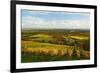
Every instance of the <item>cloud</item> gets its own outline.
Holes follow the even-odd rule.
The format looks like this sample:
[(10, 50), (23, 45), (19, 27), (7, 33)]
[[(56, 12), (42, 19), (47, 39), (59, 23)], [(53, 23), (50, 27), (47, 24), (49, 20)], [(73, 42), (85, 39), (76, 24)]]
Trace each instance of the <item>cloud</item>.
[(48, 20), (37, 17), (29, 16), (25, 17), (22, 17), (22, 28), (27, 28), (40, 29), (89, 29), (90, 28), (90, 24), (88, 20), (87, 21), (85, 20), (70, 20), (66, 19), (62, 20)]
[(43, 11), (37, 10), (38, 11), (34, 10), (36, 11), (32, 10), (24, 10), (23, 8), (22, 13), (23, 14), (24, 13), (30, 15), (34, 15), (32, 16), (37, 15), (48, 15), (52, 13), (52, 12), (47, 11)]

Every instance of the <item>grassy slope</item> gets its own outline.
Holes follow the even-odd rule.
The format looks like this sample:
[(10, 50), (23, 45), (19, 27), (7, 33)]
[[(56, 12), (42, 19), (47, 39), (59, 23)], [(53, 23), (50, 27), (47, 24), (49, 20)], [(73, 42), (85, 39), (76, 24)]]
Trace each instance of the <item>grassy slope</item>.
[[(22, 58), (21, 59), (23, 60), (20, 60), (24, 63), (29, 62), (37, 62), (50, 61), (58, 61), (71, 60), (79, 60), (90, 59), (88, 58), (87, 58), (81, 55), (81, 57), (79, 58), (75, 55), (73, 54), (71, 57), (67, 55), (62, 55), (64, 56), (59, 55), (52, 55), (54, 56), (41, 54), (25, 53), (22, 53)], [(22, 41), (22, 44), (26, 46), (23, 47), (27, 46), (25, 47), (27, 48), (23, 48), (23, 49), (28, 51), (27, 49), (30, 48), (29, 50), (29, 52), (30, 52), (35, 49), (41, 49), (39, 48), (44, 49), (46, 50), (46, 48), (53, 51), (54, 50), (66, 50), (68, 47), (68, 49), (72, 48), (72, 46), (60, 45), (52, 44), (48, 43), (44, 43), (29, 41)], [(51, 53), (53, 54), (53, 52)]]

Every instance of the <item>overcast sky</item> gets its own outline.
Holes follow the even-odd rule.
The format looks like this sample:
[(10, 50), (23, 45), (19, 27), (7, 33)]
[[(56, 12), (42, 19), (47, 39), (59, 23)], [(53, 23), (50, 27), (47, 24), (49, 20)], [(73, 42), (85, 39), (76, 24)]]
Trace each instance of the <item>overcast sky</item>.
[(22, 29), (28, 28), (39, 29), (89, 29), (90, 27), (90, 14), (88, 13), (84, 13), (80, 12), (82, 13), (72, 12), (62, 12), (58, 11), (60, 12), (48, 11), (38, 11), (26, 10), (22, 10), (21, 13), (22, 18), (21, 16), (22, 20)]

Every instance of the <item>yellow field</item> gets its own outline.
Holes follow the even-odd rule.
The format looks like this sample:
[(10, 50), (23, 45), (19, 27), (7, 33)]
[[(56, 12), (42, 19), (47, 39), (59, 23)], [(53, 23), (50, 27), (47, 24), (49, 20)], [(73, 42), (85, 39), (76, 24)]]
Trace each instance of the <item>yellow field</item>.
[(29, 37), (37, 37), (40, 38), (38, 37), (43, 38), (48, 38), (52, 37), (52, 36), (44, 34), (35, 34), (37, 35), (33, 35)]
[(85, 40), (89, 39), (89, 37), (81, 36), (69, 36), (72, 38), (80, 40)]

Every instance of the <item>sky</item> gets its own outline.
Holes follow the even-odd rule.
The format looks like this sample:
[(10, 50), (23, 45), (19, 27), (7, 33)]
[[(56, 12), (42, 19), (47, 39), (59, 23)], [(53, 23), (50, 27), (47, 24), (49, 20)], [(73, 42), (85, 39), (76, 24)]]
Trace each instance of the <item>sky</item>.
[(62, 11), (64, 12), (60, 11), (41, 11), (27, 10), (21, 10), (21, 17), (22, 29), (28, 28), (29, 29), (31, 28), (36, 29), (90, 29), (90, 14), (88, 13), (82, 12), (78, 13), (80, 12), (72, 12)]

